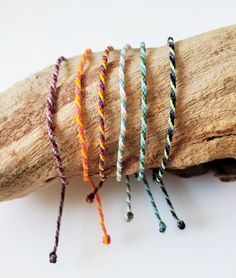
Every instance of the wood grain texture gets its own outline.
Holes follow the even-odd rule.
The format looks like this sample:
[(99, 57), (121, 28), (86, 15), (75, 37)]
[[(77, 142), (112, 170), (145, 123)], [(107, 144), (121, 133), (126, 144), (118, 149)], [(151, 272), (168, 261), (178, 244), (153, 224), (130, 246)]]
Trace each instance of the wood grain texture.
[[(236, 25), (205, 33), (176, 43), (177, 81), (177, 100), (175, 132), (168, 169), (177, 172), (209, 162), (231, 158), (233, 162), (236, 157)], [(47, 136), (45, 117), (45, 105), (50, 84), (50, 80), (53, 70), (53, 65), (18, 83), (0, 95), (0, 200), (12, 199), (26, 195), (46, 185), (58, 180), (53, 158)], [(147, 77), (148, 99), (146, 168), (158, 167), (162, 157), (166, 134), (169, 109), (169, 71), (168, 48), (166, 46), (159, 48), (148, 48), (147, 53)], [(69, 59), (63, 64), (58, 83), (58, 96), (55, 119), (56, 138), (62, 154), (63, 163), (68, 177), (82, 174), (79, 142), (76, 133), (74, 111), (74, 82), (75, 72), (81, 56), (77, 56)], [(126, 64), (127, 104), (127, 135), (124, 153), (124, 167), (125, 173), (134, 173), (138, 170), (140, 130), (140, 100), (139, 49), (133, 49), (129, 51)], [(106, 131), (106, 175), (115, 175), (116, 165), (120, 115), (120, 103), (118, 81), (118, 65), (120, 52), (116, 50), (111, 52), (109, 59), (105, 105)], [(84, 108), (85, 124), (89, 146), (90, 174), (94, 175), (98, 174), (98, 126), (97, 103), (98, 73), (103, 52), (93, 54), (85, 67), (84, 88)], [(231, 170), (231, 178), (235, 179), (236, 175)]]

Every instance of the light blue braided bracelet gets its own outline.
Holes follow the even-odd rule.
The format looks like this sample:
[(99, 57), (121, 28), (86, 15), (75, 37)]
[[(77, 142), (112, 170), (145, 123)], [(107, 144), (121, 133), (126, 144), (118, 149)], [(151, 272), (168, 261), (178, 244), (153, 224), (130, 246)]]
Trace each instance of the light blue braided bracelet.
[(137, 180), (139, 181), (143, 180), (145, 168), (144, 169), (145, 163), (145, 157), (146, 139), (147, 125), (146, 127), (147, 107), (147, 96), (146, 75), (146, 50), (145, 43), (141, 41), (140, 48), (140, 63), (141, 83), (141, 108), (142, 112), (141, 125), (140, 148), (139, 169)]
[(124, 144), (126, 133), (126, 101), (125, 80), (125, 62), (127, 49), (131, 47), (130, 46), (126, 44), (122, 49), (120, 54), (119, 67), (119, 88), (121, 105), (120, 110), (121, 108), (121, 112), (120, 131), (118, 145), (117, 168), (117, 181), (121, 182), (122, 172), (123, 154)]
[[(125, 80), (125, 68), (126, 52), (130, 47), (127, 43), (122, 49), (120, 54), (119, 69), (119, 86), (121, 105), (121, 114), (120, 131), (118, 145), (117, 167), (117, 181), (121, 182), (122, 174), (123, 152), (126, 133), (126, 114), (127, 116), (126, 109), (127, 105), (126, 101)], [(134, 216), (131, 210), (131, 192), (130, 181), (129, 176), (126, 175), (125, 181), (127, 197), (126, 201), (127, 203), (127, 209), (125, 217), (124, 217), (126, 222), (130, 222), (133, 218)]]

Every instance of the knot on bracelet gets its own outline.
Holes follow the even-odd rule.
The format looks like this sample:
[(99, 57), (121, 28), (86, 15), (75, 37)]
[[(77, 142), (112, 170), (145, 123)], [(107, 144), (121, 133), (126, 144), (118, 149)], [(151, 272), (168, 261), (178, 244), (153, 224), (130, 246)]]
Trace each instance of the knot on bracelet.
[(86, 198), (86, 202), (90, 204), (93, 203), (95, 196), (100, 188), (102, 187), (105, 181), (105, 178), (104, 180), (100, 180), (99, 184), (95, 188), (93, 191), (94, 192), (89, 193)]

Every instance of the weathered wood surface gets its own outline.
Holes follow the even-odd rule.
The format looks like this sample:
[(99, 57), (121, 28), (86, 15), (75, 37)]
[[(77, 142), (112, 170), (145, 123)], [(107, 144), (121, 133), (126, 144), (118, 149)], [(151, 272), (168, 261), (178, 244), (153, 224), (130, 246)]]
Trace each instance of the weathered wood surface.
[[(221, 179), (235, 179), (236, 139), (236, 25), (209, 32), (186, 40), (176, 42), (177, 70), (177, 101), (175, 134), (168, 169), (181, 174), (186, 174), (186, 169), (202, 169), (202, 164), (221, 159), (223, 168), (225, 159), (232, 158), (226, 162), (231, 164), (226, 170), (220, 172)], [(18, 83), (0, 95), (0, 200), (12, 199), (23, 196), (57, 180), (57, 173), (48, 140), (45, 119), (45, 106), (53, 65)], [(146, 168), (159, 167), (164, 147), (169, 109), (169, 72), (168, 47), (147, 49), (148, 122), (147, 144), (146, 159)], [(55, 117), (56, 137), (62, 154), (67, 176), (81, 175), (81, 160), (79, 144), (76, 134), (74, 112), (74, 77), (76, 68), (79, 62), (80, 56), (68, 59), (63, 65), (59, 79), (57, 112)], [(127, 108), (128, 112), (127, 125), (128, 129), (124, 157), (124, 167), (125, 173), (134, 173), (138, 170), (140, 123), (140, 94), (139, 49), (133, 49), (128, 53), (126, 72), (127, 94)], [(105, 105), (106, 129), (106, 175), (114, 175), (116, 169), (117, 149), (120, 115), (120, 103), (118, 83), (118, 66), (120, 53), (117, 49), (111, 53), (109, 59)], [(90, 173), (94, 175), (98, 173), (98, 127), (97, 104), (98, 73), (102, 52), (93, 54), (85, 68), (84, 89), (84, 107), (85, 123), (89, 145)]]

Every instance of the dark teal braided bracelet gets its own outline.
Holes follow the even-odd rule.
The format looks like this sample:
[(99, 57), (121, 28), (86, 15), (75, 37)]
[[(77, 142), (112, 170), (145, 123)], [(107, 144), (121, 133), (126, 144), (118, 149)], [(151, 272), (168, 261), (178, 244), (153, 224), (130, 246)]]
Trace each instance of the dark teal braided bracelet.
[(176, 69), (175, 56), (175, 48), (174, 41), (172, 37), (169, 37), (168, 40), (169, 53), (170, 67), (170, 112), (168, 122), (168, 127), (166, 139), (166, 143), (165, 147), (162, 161), (159, 170), (154, 169), (153, 172), (153, 178), (155, 182), (159, 184), (164, 195), (172, 216), (176, 219), (178, 227), (181, 229), (185, 229), (185, 225), (184, 221), (180, 220), (177, 215), (171, 201), (168, 193), (163, 182), (163, 175), (167, 165), (170, 153), (171, 145), (173, 137), (174, 131), (175, 108), (176, 106), (176, 72), (175, 67)]

